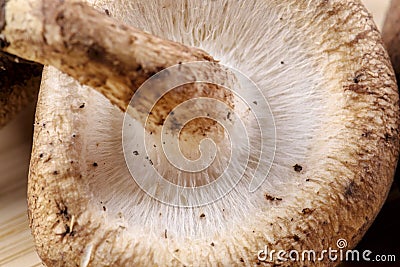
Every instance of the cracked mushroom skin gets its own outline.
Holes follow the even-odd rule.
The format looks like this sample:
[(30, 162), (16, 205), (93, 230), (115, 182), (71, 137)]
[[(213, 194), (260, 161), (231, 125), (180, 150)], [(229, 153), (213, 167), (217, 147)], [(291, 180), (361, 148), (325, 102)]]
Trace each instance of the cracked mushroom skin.
[[(222, 63), (240, 70), (256, 83), (269, 102), (276, 125), (276, 149), (274, 162), (267, 178), (257, 191), (250, 193), (248, 189), (248, 177), (244, 177), (235, 188), (220, 200), (201, 207), (181, 208), (163, 204), (143, 192), (132, 178), (126, 166), (122, 148), (122, 133), (123, 113), (100, 94), (50, 67), (45, 69), (37, 107), (34, 140), (29, 176), (28, 197), (30, 223), (39, 255), (47, 266), (233, 266), (274, 265), (272, 261), (259, 261), (257, 252), (267, 247), (271, 250), (321, 250), (336, 247), (337, 239), (347, 239), (348, 248), (354, 247), (369, 227), (383, 204), (391, 185), (398, 156), (399, 107), (397, 89), (394, 74), (377, 29), (370, 15), (358, 0), (301, 1), (297, 0), (275, 1), (209, 1), (206, 6), (203, 1), (92, 1), (95, 6), (122, 21), (161, 37), (201, 48)], [(311, 264), (315, 266), (331, 266), (339, 263), (325, 259)], [(309, 265), (310, 262), (279, 262), (283, 266)]]

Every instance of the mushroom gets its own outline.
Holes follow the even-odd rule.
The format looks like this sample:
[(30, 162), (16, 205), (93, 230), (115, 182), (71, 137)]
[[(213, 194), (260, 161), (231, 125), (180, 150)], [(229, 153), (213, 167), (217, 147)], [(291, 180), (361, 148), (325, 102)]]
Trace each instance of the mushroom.
[(399, 38), (399, 27), (400, 20), (399, 22), (400, 12), (400, 1), (396, 0), (392, 0), (387, 15), (382, 32), (382, 37), (386, 46), (388, 52), (391, 58), (392, 63), (396, 73), (396, 78), (398, 79), (400, 78), (399, 74), (400, 68), (400, 58), (399, 54), (400, 52), (397, 45)]
[(42, 67), (41, 65), (32, 62), (24, 61), (21, 59), (11, 55), (3, 53), (0, 53), (0, 128), (6, 124), (27, 104), (36, 99), (38, 91), (39, 91)]
[[(313, 250), (319, 252), (329, 248), (353, 248), (371, 224), (383, 203), (391, 185), (398, 156), (398, 138), (399, 120), (398, 95), (393, 71), (379, 34), (369, 14), (359, 1), (336, 0), (326, 1), (186, 1), (90, 1), (97, 8), (119, 20), (160, 37), (190, 46), (199, 47), (224, 64), (245, 74), (258, 86), (271, 109), (276, 127), (267, 130), (261, 137), (252, 128), (257, 121), (246, 122), (249, 144), (276, 139), (275, 156), (267, 178), (254, 190), (249, 190), (249, 183), (258, 163), (250, 162), (243, 178), (221, 198), (205, 204), (181, 207), (144, 191), (140, 183), (133, 179), (125, 163), (141, 163), (164, 151), (149, 147), (148, 156), (135, 150), (123, 151), (123, 129), (136, 121), (125, 115), (102, 95), (51, 67), (45, 68), (35, 120), (41, 125), (35, 129), (28, 188), (29, 217), (38, 252), (46, 265), (85, 266), (135, 266), (162, 265), (170, 266), (279, 264), (278, 257), (263, 257), (267, 250)], [(157, 158), (158, 164), (135, 165), (143, 175), (155, 169), (163, 174), (163, 158)], [(230, 153), (224, 134), (221, 142), (214, 141), (223, 157)], [(147, 137), (151, 134), (144, 124), (134, 124), (135, 129)], [(248, 105), (253, 110), (265, 100), (255, 97)], [(334, 265), (326, 257), (314, 265)], [(287, 261), (283, 265), (304, 265), (301, 261)], [(235, 112), (242, 111), (243, 103), (231, 106)], [(166, 177), (173, 179), (179, 172), (171, 173), (169, 168)], [(232, 123), (235, 130), (242, 117)], [(215, 172), (212, 168), (209, 172), (211, 181)], [(197, 145), (189, 144), (188, 148), (198, 149)], [(216, 127), (211, 133), (226, 129)], [(186, 137), (190, 131), (181, 131)], [(224, 98), (223, 104), (231, 103)]]
[[(400, 77), (400, 51), (397, 44), (399, 40), (400, 34), (399, 35), (400, 30), (398, 26), (400, 23), (400, 0), (392, 0), (389, 7), (385, 21), (382, 32), (382, 38), (391, 60), (396, 76), (396, 80), (399, 81)], [(398, 184), (400, 181), (400, 176), (396, 173), (395, 178)]]

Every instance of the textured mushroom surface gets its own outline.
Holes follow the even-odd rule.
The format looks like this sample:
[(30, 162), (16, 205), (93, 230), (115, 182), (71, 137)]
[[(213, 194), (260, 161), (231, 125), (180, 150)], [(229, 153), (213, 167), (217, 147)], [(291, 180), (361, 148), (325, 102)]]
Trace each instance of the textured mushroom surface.
[[(45, 69), (37, 110), (28, 191), (29, 216), (39, 255), (48, 266), (158, 266), (239, 265), (270, 264), (257, 259), (257, 252), (262, 249), (309, 250), (321, 251), (330, 247), (335, 248), (338, 238), (346, 239), (349, 247), (354, 247), (371, 224), (383, 203), (391, 184), (398, 155), (398, 136), (399, 120), (398, 95), (393, 72), (378, 32), (369, 14), (358, 0), (302, 1), (297, 0), (275, 1), (157, 1), (93, 1), (95, 6), (122, 21), (161, 37), (201, 48), (223, 64), (240, 70), (256, 83), (269, 103), (276, 126), (276, 149), (274, 162), (267, 178), (257, 191), (250, 193), (248, 189), (249, 177), (245, 176), (232, 191), (218, 201), (200, 207), (182, 208), (166, 205), (152, 198), (139, 188), (126, 166), (122, 148), (122, 133), (124, 114), (101, 95), (52, 68)], [(336, 265), (326, 259), (314, 265)], [(289, 266), (308, 264), (303, 262), (285, 262)]]
[(398, 24), (400, 23), (400, 1), (396, 0), (392, 0), (390, 6), (390, 8), (388, 12), (382, 32), (382, 37), (386, 46), (388, 52), (390, 56), (392, 63), (394, 69), (396, 74), (397, 80), (400, 78), (400, 53), (398, 47), (398, 42), (400, 37)]
[(2, 53), (0, 53), (0, 128), (6, 124), (26, 105), (36, 99), (39, 90), (42, 70), (44, 66), (31, 62), (20, 62), (21, 59), (17, 59), (13, 56)]

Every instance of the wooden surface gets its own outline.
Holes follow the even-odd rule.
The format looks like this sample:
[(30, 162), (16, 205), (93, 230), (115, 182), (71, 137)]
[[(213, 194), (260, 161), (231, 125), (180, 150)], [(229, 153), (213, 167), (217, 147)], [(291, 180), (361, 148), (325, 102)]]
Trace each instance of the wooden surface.
[[(26, 200), (26, 184), (31, 144), (33, 120), (34, 106), (32, 105), (26, 109), (6, 127), (0, 130), (0, 266), (14, 267), (33, 266), (41, 266), (40, 260), (34, 250), (33, 240), (28, 226)], [(385, 229), (381, 224), (392, 222), (384, 216), (380, 216), (377, 222), (360, 245), (368, 248), (368, 244), (374, 244), (376, 239), (384, 243), (387, 240), (393, 240), (395, 239), (382, 233), (380, 229)], [(363, 0), (373, 14), (379, 27), (383, 25), (384, 15), (390, 0)], [(384, 207), (383, 213), (392, 214), (395, 210), (398, 212), (399, 205), (395, 206), (392, 204)], [(399, 227), (394, 224), (394, 228)]]
[(31, 148), (32, 130), (33, 121), (34, 105), (30, 105), (21, 113), (8, 125), (4, 128), (0, 130), (0, 266), (13, 266), (17, 267), (24, 266), (40, 266), (40, 260), (35, 252), (32, 237), (28, 226), (26, 196), (26, 185), (30, 152)]

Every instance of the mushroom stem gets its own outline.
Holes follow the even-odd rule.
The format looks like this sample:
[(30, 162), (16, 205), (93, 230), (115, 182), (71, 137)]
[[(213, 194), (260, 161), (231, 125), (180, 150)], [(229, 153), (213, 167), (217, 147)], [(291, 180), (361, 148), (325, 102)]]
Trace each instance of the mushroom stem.
[[(71, 76), (83, 84), (89, 85), (100, 92), (123, 111), (126, 111), (132, 97), (138, 88), (149, 78), (160, 71), (171, 66), (187, 62), (200, 61), (215, 62), (215, 67), (204, 70), (207, 74), (201, 73), (188, 72), (193, 81), (198, 81), (200, 77), (215, 75), (219, 76), (221, 80), (229, 82), (222, 85), (229, 86), (235, 83), (235, 76), (219, 67), (215, 60), (203, 50), (159, 38), (134, 28), (119, 23), (115, 20), (83, 3), (74, 1), (32, 0), (3, 0), (1, 4), (0, 33), (0, 44), (3, 50), (17, 56), (47, 65), (52, 65)], [(198, 85), (186, 86), (166, 95), (158, 112), (153, 112), (147, 131), (153, 131), (161, 126), (169, 112), (182, 101), (196, 97), (209, 97), (217, 99), (233, 108), (233, 95), (223, 87), (211, 84), (207, 85)], [(142, 96), (143, 101), (133, 107), (135, 111), (128, 113), (146, 123), (141, 119), (148, 116), (149, 112), (144, 113), (141, 104), (161, 97), (162, 83)], [(198, 131), (191, 131), (203, 134), (213, 128), (209, 123), (200, 123), (193, 127), (202, 128)]]
[(212, 57), (202, 50), (159, 38), (132, 27), (126, 26), (80, 2), (72, 1), (32, 0), (3, 0), (1, 4), (0, 33), (1, 33), (0, 44), (3, 50), (7, 52), (29, 60), (39, 62), (45, 65), (52, 65), (73, 77), (82, 83), (93, 87), (102, 93), (114, 104), (125, 111), (133, 94), (140, 85), (151, 76), (163, 69), (183, 62), (202, 61), (216, 62)]
[(382, 36), (392, 63), (394, 69), (396, 74), (398, 82), (400, 78), (400, 49), (398, 45), (400, 40), (400, 0), (392, 0), (387, 15), (382, 32)]

